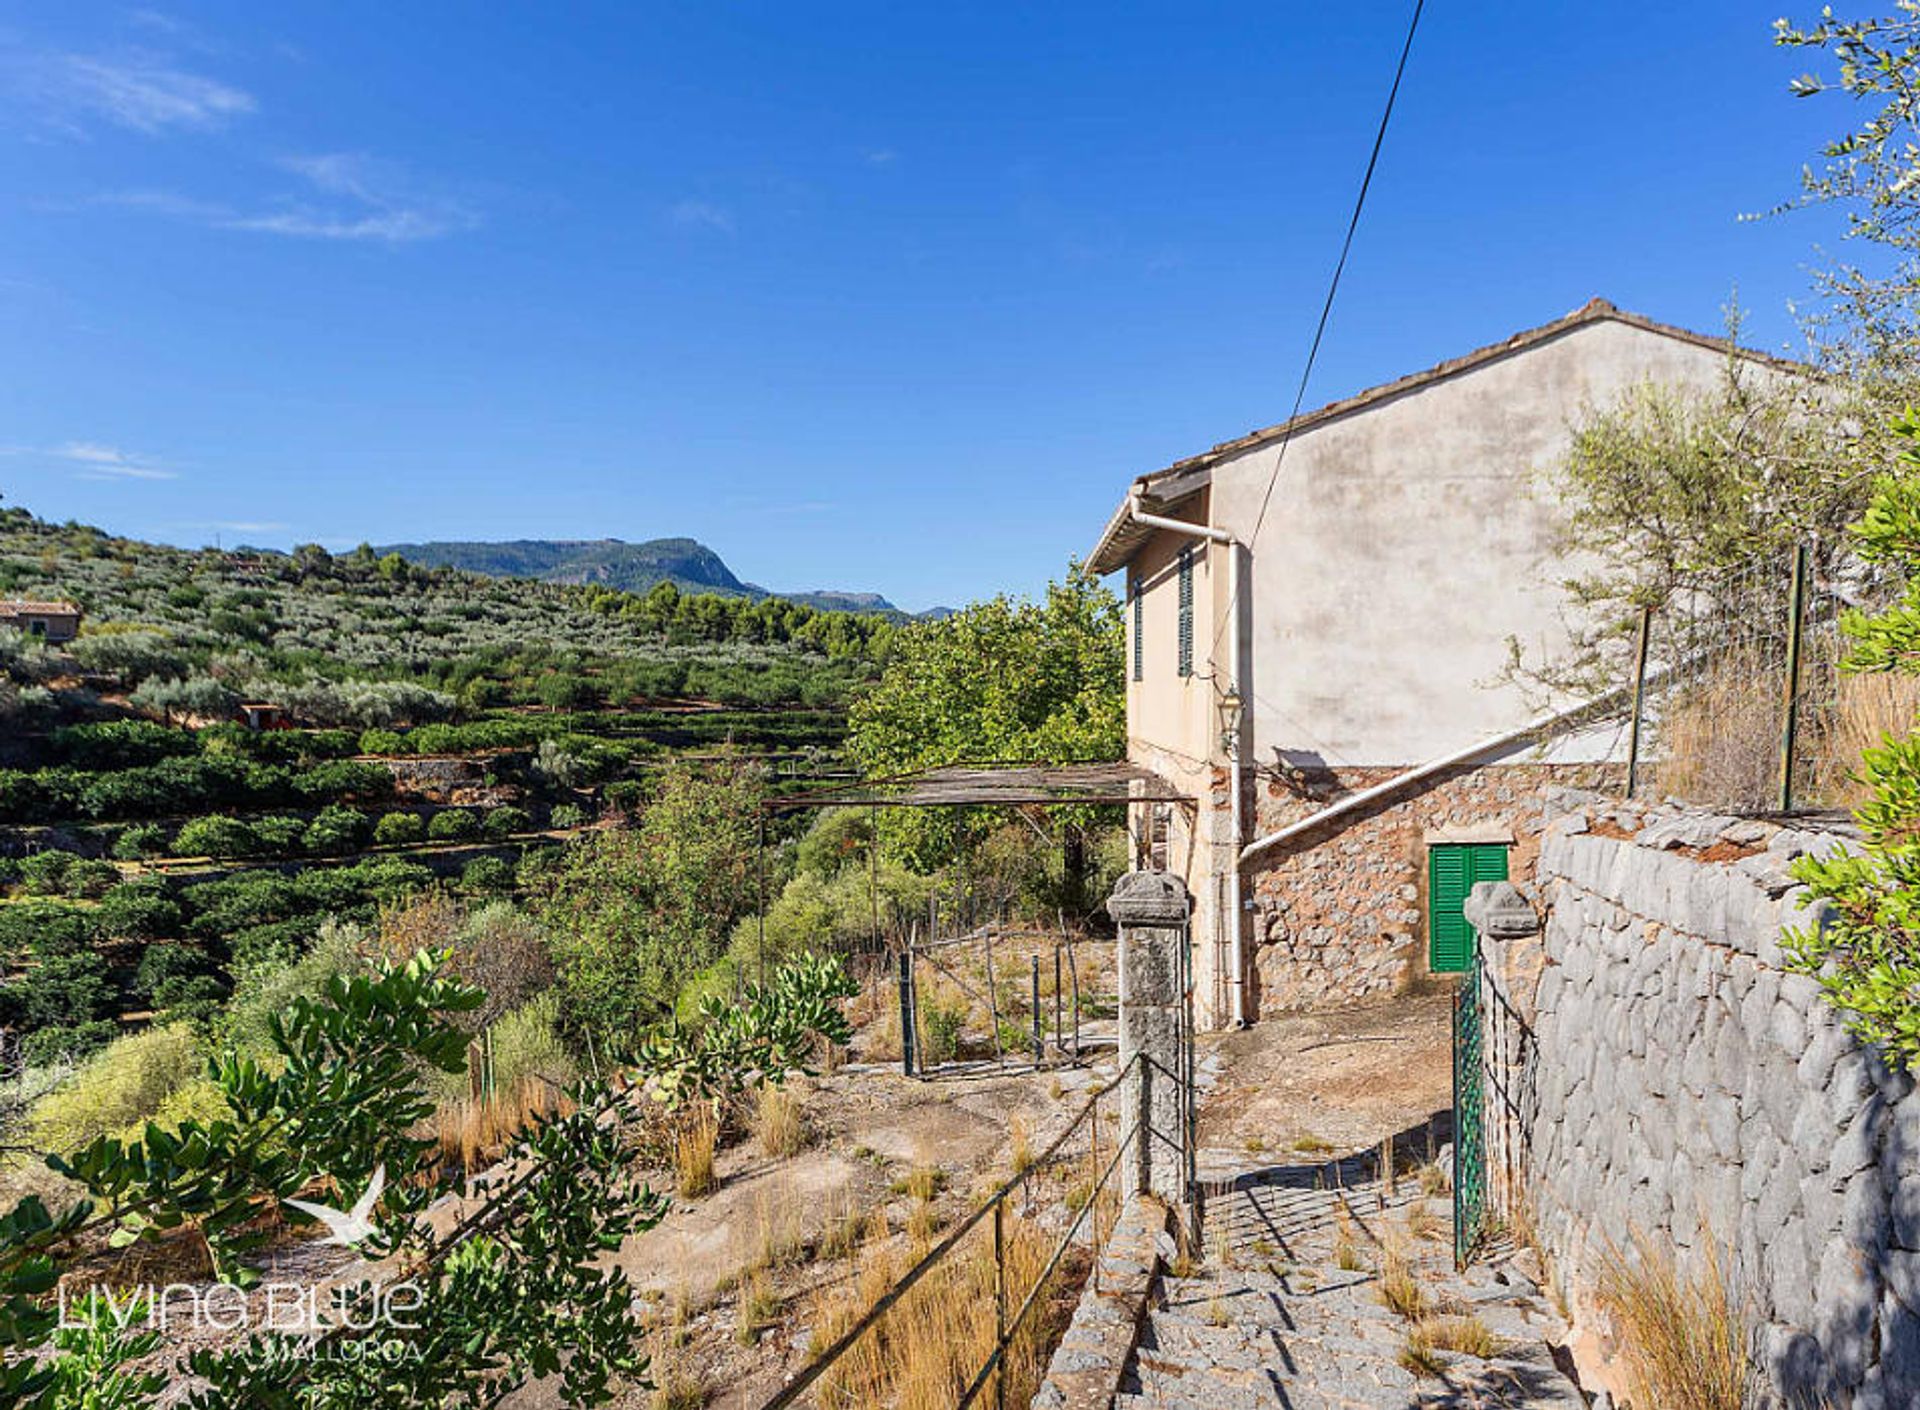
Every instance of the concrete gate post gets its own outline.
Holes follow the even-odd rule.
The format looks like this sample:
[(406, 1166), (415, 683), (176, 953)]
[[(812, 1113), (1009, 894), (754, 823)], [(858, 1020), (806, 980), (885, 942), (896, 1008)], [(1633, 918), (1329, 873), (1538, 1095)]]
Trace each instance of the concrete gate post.
[(1182, 962), (1191, 907), (1189, 894), (1179, 878), (1163, 872), (1135, 871), (1121, 877), (1106, 905), (1119, 930), (1119, 1059), (1126, 1074), (1121, 1090), (1121, 1130), (1138, 1121), (1131, 1152), (1121, 1161), (1122, 1193), (1152, 1192), (1177, 1209), (1185, 1193), (1185, 1131)]

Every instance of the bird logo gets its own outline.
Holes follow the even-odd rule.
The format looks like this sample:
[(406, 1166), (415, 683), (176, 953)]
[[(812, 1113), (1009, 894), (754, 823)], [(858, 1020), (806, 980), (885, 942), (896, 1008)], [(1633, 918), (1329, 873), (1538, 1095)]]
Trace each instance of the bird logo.
[(287, 1197), (284, 1202), (317, 1220), (329, 1230), (329, 1237), (322, 1242), (355, 1249), (375, 1232), (372, 1212), (384, 1188), (386, 1177), (384, 1163), (376, 1168), (365, 1191), (349, 1210), (344, 1212), (326, 1205)]

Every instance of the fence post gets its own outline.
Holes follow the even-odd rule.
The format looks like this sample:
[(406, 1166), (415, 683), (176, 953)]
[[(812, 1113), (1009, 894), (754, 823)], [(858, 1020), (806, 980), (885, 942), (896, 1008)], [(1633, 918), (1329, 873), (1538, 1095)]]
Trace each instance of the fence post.
[(914, 1076), (914, 1019), (912, 985), (912, 947), (910, 942), (899, 952), (898, 975), (902, 1068), (904, 1076)]
[(1184, 1069), (1181, 1060), (1181, 952), (1186, 940), (1191, 901), (1183, 882), (1168, 873), (1139, 871), (1126, 874), (1118, 882), (1106, 906), (1119, 929), (1120, 1030), (1119, 1060), (1125, 1077), (1122, 1089), (1122, 1122), (1136, 1121), (1133, 1152), (1121, 1162), (1123, 1196), (1150, 1191), (1177, 1209), (1185, 1195)]
[(1626, 785), (1626, 797), (1631, 800), (1636, 794), (1641, 744), (1644, 698), (1653, 608), (1648, 606), (1641, 609), (1636, 646)]
[(1037, 1067), (1044, 1062), (1044, 1045), (1041, 1004), (1040, 965), (1038, 953), (1031, 956), (1031, 1015), (1033, 1059)]
[(1808, 550), (1803, 542), (1796, 547), (1790, 592), (1787, 652), (1785, 670), (1783, 723), (1780, 766), (1779, 811), (1784, 813), (1792, 811), (1794, 784), (1794, 756), (1796, 749), (1799, 684), (1802, 649), (1804, 605), (1808, 574)]

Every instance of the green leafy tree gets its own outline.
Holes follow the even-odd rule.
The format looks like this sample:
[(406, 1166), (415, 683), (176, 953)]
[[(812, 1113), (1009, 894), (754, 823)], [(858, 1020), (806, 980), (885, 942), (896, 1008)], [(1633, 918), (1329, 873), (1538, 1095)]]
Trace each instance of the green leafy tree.
[[(1920, 733), (1909, 732), (1865, 753), (1862, 773), (1874, 796), (1856, 811), (1864, 835), (1861, 848), (1824, 858), (1801, 858), (1793, 874), (1832, 909), (1825, 924), (1795, 931), (1788, 939), (1790, 962), (1814, 978), (1860, 1039), (1881, 1045), (1891, 1060), (1909, 1067), (1920, 1066)], [(1841, 624), (1852, 643), (1849, 669), (1920, 675), (1920, 414), (1908, 414), (1894, 429), (1908, 445), (1904, 475), (1883, 477), (1855, 537), (1862, 556), (1904, 577), (1905, 593), (1895, 605), (1877, 615), (1852, 612)]]
[[(1126, 754), (1124, 637), (1118, 598), (1076, 564), (1037, 601), (998, 596), (940, 621), (914, 624), (894, 635), (891, 660), (878, 683), (851, 707), (848, 753), (871, 779), (963, 762), (1070, 762), (1120, 759)], [(924, 869), (937, 867), (990, 830), (998, 820), (980, 815), (945, 815), (943, 810), (911, 809), (882, 823), (890, 845)], [(1073, 834), (1091, 820), (1075, 818)]]
[(733, 923), (755, 902), (755, 864), (765, 777), (757, 766), (725, 763), (703, 767), (675, 766), (663, 772), (655, 795), (633, 827), (588, 834), (567, 848), (556, 870), (539, 880), (542, 917), (553, 938), (556, 963), (571, 1025), (606, 1036), (633, 1033), (635, 1026), (670, 1013), (683, 983), (719, 957)]

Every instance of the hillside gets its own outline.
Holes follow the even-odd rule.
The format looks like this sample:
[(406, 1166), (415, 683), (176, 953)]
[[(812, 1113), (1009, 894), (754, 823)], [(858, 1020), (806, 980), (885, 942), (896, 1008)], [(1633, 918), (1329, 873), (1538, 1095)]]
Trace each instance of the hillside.
[(878, 593), (831, 590), (776, 593), (739, 578), (716, 552), (692, 538), (674, 537), (634, 543), (612, 538), (587, 540), (437, 541), (385, 545), (375, 548), (377, 554), (397, 553), (411, 562), (437, 567), (449, 567), (492, 577), (526, 577), (557, 584), (600, 585), (642, 593), (667, 580), (685, 590), (735, 595), (756, 599), (774, 596), (820, 610), (906, 615)]

